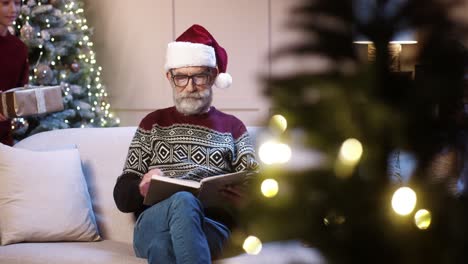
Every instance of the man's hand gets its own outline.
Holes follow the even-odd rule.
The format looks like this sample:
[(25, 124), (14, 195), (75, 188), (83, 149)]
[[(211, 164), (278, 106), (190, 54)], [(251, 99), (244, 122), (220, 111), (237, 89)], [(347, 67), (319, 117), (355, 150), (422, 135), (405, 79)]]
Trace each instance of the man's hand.
[(141, 181), (139, 185), (139, 189), (140, 193), (143, 197), (146, 197), (151, 179), (153, 175), (156, 175), (163, 176), (163, 172), (160, 169), (156, 168), (149, 171), (143, 176)]
[(230, 204), (239, 209), (243, 208), (247, 203), (247, 198), (246, 200), (247, 192), (247, 188), (246, 186), (241, 184), (236, 184), (238, 185), (229, 185), (220, 190), (221, 194)]
[(7, 119), (5, 116), (0, 113), (0, 123), (2, 121), (6, 121)]

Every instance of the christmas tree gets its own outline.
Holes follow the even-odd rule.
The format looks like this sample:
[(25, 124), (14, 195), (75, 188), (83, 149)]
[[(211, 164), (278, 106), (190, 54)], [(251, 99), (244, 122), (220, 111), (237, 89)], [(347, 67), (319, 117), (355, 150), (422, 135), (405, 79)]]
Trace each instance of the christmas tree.
[(64, 111), (23, 118), (15, 118), (12, 123), (14, 130), (14, 137), (18, 140), (39, 132), (57, 129), (72, 128), (117, 126), (120, 122), (110, 111), (110, 105), (107, 99), (108, 94), (102, 82), (102, 68), (96, 63), (96, 55), (93, 51), (93, 43), (91, 39), (92, 30), (88, 25), (85, 16), (83, 1), (67, 0), (23, 0), (19, 18), (15, 25), (16, 32), (29, 48), (30, 75), (29, 80), (31, 86), (48, 86), (61, 85), (63, 92)]
[[(271, 98), (277, 114), (271, 121), (269, 135), (274, 139), (260, 146), (259, 155), (264, 164), (261, 177), (252, 190), (253, 201), (244, 211), (241, 219), (249, 237), (244, 244), (244, 250), (257, 254), (263, 241), (299, 239), (306, 246), (317, 248), (329, 263), (466, 263), (468, 259), (468, 204), (462, 183), (465, 176), (467, 155), (466, 118), (463, 111), (464, 79), (467, 55), (459, 40), (466, 36), (466, 29), (454, 21), (449, 11), (461, 1), (410, 0), (406, 1), (366, 0), (338, 0), (316, 1), (302, 1), (290, 14), (289, 26), (303, 33), (303, 41), (277, 51), (272, 57), (273, 63), (285, 58), (293, 58), (297, 61), (309, 60), (297, 72), (276, 74), (266, 80), (266, 94)], [(418, 35), (418, 54), (414, 62), (418, 69), (414, 78), (392, 70), (389, 44), (397, 32), (412, 28)], [(315, 153), (320, 153), (320, 164), (310, 159), (310, 166), (293, 168), (282, 163), (296, 147), (290, 142), (298, 142)], [(375, 56), (371, 62), (362, 59), (354, 42), (357, 35), (364, 35), (375, 46)], [(406, 181), (399, 173), (401, 153), (410, 153), (417, 162), (410, 178)], [(365, 16), (360, 12), (363, 1), (367, 3)], [(323, 67), (306, 67), (315, 63)], [(277, 154), (286, 152), (286, 158)]]

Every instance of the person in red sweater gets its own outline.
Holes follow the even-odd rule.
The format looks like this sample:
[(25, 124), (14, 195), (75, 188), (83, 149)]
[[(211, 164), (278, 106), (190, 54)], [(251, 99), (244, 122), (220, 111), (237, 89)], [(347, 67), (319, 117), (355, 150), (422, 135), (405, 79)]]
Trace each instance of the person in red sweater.
[[(26, 45), (19, 39), (10, 33), (8, 29), (18, 17), (21, 5), (21, 0), (0, 0), (0, 93), (9, 89), (23, 86), (28, 83), (29, 68), (28, 61), (28, 51)], [(0, 110), (0, 142), (9, 145), (13, 145), (13, 141), (10, 120), (2, 115)]]
[(174, 41), (168, 44), (165, 63), (166, 76), (172, 87), (175, 106), (154, 111), (143, 118), (131, 143), (122, 174), (118, 178), (114, 188), (114, 198), (118, 209), (124, 212), (135, 212), (137, 217), (134, 234), (134, 249), (137, 256), (148, 259), (150, 264), (167, 263), (206, 264), (217, 258), (222, 256), (223, 248), (235, 223), (236, 208), (241, 205), (246, 193), (240, 186), (224, 188), (222, 192), (225, 198), (226, 208), (205, 208), (195, 196), (188, 192), (177, 192), (167, 199), (150, 206), (143, 204), (152, 175), (199, 181), (204, 178), (222, 174), (246, 170), (251, 171), (257, 170), (258, 164), (255, 157), (254, 149), (245, 125), (237, 117), (222, 112), (211, 105), (213, 92), (211, 87), (226, 88), (233, 82), (230, 75), (226, 73), (227, 61), (227, 53), (206, 29), (198, 25), (193, 25)]

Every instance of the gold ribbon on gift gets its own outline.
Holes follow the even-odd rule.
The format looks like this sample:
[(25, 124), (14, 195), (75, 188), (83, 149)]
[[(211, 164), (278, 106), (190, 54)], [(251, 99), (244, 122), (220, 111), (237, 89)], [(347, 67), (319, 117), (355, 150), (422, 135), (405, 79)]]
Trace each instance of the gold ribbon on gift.
[(4, 116), (9, 118), (16, 117), (21, 117), (59, 111), (63, 110), (62, 93), (62, 86), (29, 86), (27, 87), (22, 87), (10, 89), (0, 94), (0, 110)]

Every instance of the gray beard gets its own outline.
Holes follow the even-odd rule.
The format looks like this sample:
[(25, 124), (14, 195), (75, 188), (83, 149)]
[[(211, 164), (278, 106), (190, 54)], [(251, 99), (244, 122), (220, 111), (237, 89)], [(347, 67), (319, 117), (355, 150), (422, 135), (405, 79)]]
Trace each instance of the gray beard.
[(212, 101), (212, 92), (211, 88), (200, 92), (196, 92), (188, 94), (177, 94), (174, 90), (173, 97), (174, 101), (177, 111), (185, 115), (194, 115), (204, 113), (208, 111), (211, 105)]

